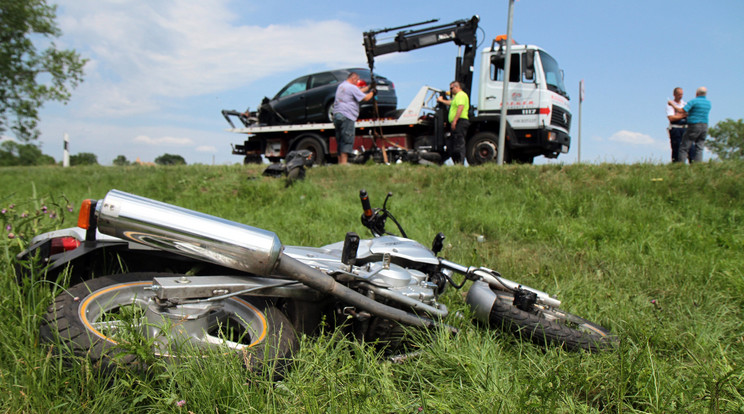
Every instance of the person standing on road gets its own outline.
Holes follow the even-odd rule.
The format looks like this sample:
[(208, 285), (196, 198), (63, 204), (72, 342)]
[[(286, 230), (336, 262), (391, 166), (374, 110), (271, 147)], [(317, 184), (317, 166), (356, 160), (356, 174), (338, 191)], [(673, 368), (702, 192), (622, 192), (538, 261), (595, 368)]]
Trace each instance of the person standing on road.
[(346, 164), (348, 161), (348, 155), (352, 153), (354, 140), (355, 123), (359, 114), (359, 104), (364, 101), (368, 101), (374, 97), (376, 90), (373, 85), (369, 85), (359, 88), (357, 84), (359, 80), (359, 74), (351, 72), (348, 76), (346, 81), (340, 83), (336, 91), (333, 109), (334, 113), (333, 117), (333, 121), (336, 131), (337, 151), (339, 155), (338, 164)]
[(687, 117), (688, 126), (683, 136), (679, 149), (678, 162), (684, 162), (684, 154), (687, 154), (691, 147), (694, 146), (695, 150), (694, 158), (689, 162), (701, 162), (703, 158), (704, 142), (707, 135), (709, 116), (711, 108), (711, 104), (707, 97), (707, 88), (701, 87), (696, 90), (696, 96), (681, 109), (675, 111)]
[[(678, 109), (682, 109), (687, 103), (682, 99), (683, 95), (683, 90), (680, 86), (673, 89), (673, 99), (667, 102), (666, 112), (669, 123), (668, 130), (671, 148), (671, 156), (672, 162), (678, 162), (679, 149), (682, 139), (687, 127), (687, 120), (686, 116), (676, 111)], [(694, 160), (695, 148), (693, 145), (689, 151), (686, 158), (690, 160)]]
[(451, 127), (451, 134), (446, 142), (448, 155), (450, 156), (455, 164), (463, 164), (465, 157), (465, 139), (469, 126), (468, 112), (470, 107), (468, 95), (462, 89), (460, 82), (454, 80), (450, 85), (450, 92), (453, 100), (446, 100), (441, 96), (437, 98), (437, 101), (449, 106), (448, 120)]

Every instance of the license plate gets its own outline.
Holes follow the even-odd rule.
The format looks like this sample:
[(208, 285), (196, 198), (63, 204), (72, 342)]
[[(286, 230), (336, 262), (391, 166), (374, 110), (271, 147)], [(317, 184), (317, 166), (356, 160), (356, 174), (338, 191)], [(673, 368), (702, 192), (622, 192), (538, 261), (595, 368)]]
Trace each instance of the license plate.
[(564, 153), (568, 153), (569, 148), (567, 147), (569, 146), (563, 145), (562, 144), (561, 152)]
[(380, 90), (385, 90), (385, 91), (389, 90), (388, 86), (380, 85), (378, 85), (377, 88), (378, 92)]

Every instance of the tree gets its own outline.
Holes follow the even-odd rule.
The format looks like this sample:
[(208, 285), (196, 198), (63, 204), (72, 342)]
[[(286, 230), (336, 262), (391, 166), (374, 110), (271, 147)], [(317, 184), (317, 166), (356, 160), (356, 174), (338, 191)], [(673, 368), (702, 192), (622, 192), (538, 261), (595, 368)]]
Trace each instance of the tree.
[[(11, 129), (19, 141), (26, 143), (38, 138), (38, 109), (47, 101), (57, 101), (65, 103), (70, 99), (70, 91), (82, 82), (83, 67), (86, 62), (73, 50), (58, 50), (53, 40), (62, 34), (56, 24), (56, 5), (47, 5), (47, 0), (0, 0), (0, 134)], [(35, 43), (40, 41), (49, 42), (48, 48), (38, 51)]]
[(54, 158), (48, 155), (43, 154), (37, 146), (32, 144), (22, 144), (7, 139), (0, 144), (0, 166), (21, 166), (44, 165), (50, 165), (55, 163)]
[(83, 152), (70, 156), (70, 166), (81, 165), (98, 165), (97, 156), (92, 153)]
[(124, 155), (119, 155), (113, 160), (113, 164), (116, 166), (127, 166), (131, 164)]
[(179, 155), (167, 154), (167, 153), (160, 156), (155, 159), (155, 163), (159, 165), (185, 165), (186, 163), (185, 159)]
[(741, 118), (735, 121), (731, 119), (727, 119), (718, 123), (709, 129), (708, 133), (711, 139), (705, 145), (720, 158), (724, 160), (740, 159), (744, 159), (744, 122)]

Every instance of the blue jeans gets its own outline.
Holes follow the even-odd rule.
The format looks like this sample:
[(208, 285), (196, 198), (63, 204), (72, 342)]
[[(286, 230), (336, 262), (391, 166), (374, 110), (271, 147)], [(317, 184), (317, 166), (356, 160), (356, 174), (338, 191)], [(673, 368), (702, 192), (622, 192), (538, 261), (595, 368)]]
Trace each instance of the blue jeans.
[(336, 131), (337, 152), (350, 154), (353, 152), (355, 121), (350, 119), (339, 113), (334, 113), (333, 121)]
[(695, 151), (694, 158), (690, 160), (690, 163), (695, 162), (701, 162), (703, 158), (704, 143), (707, 135), (707, 131), (708, 127), (707, 123), (699, 123), (695, 124), (688, 124), (687, 130), (683, 136), (680, 146), (678, 158), (680, 162), (684, 162), (685, 156), (694, 145)]
[(678, 128), (672, 127), (669, 131), (669, 136), (670, 138), (672, 162), (678, 162), (688, 160), (694, 160), (695, 152), (695, 146), (691, 146), (689, 152), (688, 150), (687, 156), (681, 159), (678, 158), (680, 151), (679, 151), (683, 136), (686, 131), (686, 128)]

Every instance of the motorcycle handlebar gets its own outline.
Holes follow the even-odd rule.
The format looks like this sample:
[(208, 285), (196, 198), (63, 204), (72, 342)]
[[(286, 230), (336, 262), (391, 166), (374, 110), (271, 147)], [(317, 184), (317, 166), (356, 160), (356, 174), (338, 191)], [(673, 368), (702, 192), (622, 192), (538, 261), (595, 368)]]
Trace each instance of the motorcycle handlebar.
[(367, 190), (362, 189), (359, 194), (360, 200), (362, 205), (364, 217), (368, 219), (372, 217), (374, 213), (373, 213), (367, 192), (365, 191)]

